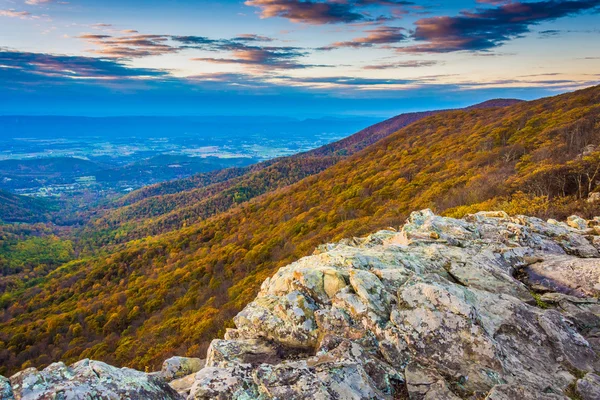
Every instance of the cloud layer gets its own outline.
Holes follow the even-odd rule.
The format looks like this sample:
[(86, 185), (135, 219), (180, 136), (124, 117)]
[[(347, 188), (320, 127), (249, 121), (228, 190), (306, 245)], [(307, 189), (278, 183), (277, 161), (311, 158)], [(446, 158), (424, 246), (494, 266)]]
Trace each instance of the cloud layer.
[(407, 39), (407, 36), (404, 28), (400, 27), (381, 26), (373, 29), (366, 30), (367, 36), (356, 38), (350, 41), (336, 42), (328, 46), (321, 48), (324, 50), (328, 50), (345, 47), (355, 48), (370, 47), (377, 45), (386, 45), (399, 43)]
[[(246, 0), (245, 5), (260, 8), (262, 18), (282, 17), (296, 23), (319, 24), (353, 23), (367, 21), (377, 21), (390, 18), (394, 14), (393, 10), (400, 11), (403, 7), (416, 5), (412, 1), (390, 0), (348, 0), (330, 1), (308, 0)], [(370, 9), (385, 8), (382, 14), (374, 17)]]
[(49, 54), (0, 50), (0, 79), (7, 84), (14, 84), (23, 83), (29, 86), (41, 83), (47, 83), (58, 80), (67, 80), (73, 82), (83, 82), (92, 80), (101, 81), (109, 81), (127, 78), (154, 78), (167, 76), (169, 72), (161, 70), (129, 67), (119, 62), (91, 57), (56, 55)]
[(226, 54), (230, 57), (196, 57), (191, 60), (217, 64), (241, 65), (252, 70), (299, 69), (314, 67), (313, 65), (301, 63), (300, 59), (310, 53), (305, 49), (292, 46), (275, 46), (266, 44), (274, 41), (274, 39), (264, 36), (253, 34), (242, 34), (230, 39), (214, 39), (203, 36), (185, 36), (141, 34), (134, 31), (124, 35), (116, 36), (101, 34), (85, 34), (77, 37), (95, 46), (90, 52), (107, 58), (128, 59), (151, 56), (158, 56), (192, 49)]
[(416, 22), (416, 26), (411, 38), (419, 44), (402, 48), (401, 52), (422, 53), (442, 53), (458, 51), (481, 51), (493, 49), (512, 39), (520, 37), (529, 31), (532, 26), (545, 22), (568, 16), (576, 15), (585, 11), (597, 11), (600, 6), (600, 0), (576, 0), (562, 1), (554, 0), (533, 2), (499, 1), (483, 0), (482, 2), (500, 5), (492, 8), (481, 8), (474, 11), (463, 11), (457, 16), (441, 16), (421, 19)]
[(6, 9), (4, 10), (0, 10), (0, 17), (19, 18), (24, 19), (28, 19), (32, 17), (32, 13), (25, 11), (17, 11), (13, 9)]

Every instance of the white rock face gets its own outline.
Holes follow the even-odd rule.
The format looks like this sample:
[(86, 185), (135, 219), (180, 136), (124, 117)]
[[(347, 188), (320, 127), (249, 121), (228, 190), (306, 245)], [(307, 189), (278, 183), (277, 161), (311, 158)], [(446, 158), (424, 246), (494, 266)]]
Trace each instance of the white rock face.
[(258, 296), (234, 319), (237, 329), (228, 331), (225, 341), (214, 341), (208, 354), (218, 361), (198, 373), (188, 399), (230, 398), (239, 399), (301, 399), (305, 398), (378, 399), (408, 398), (413, 399), (564, 399), (575, 388), (580, 388), (578, 395), (592, 397), (597, 389), (597, 373), (600, 368), (600, 306), (594, 297), (599, 296), (600, 256), (591, 236), (593, 222), (570, 216), (568, 224), (522, 216), (512, 217), (502, 212), (482, 212), (460, 220), (440, 217), (427, 210), (414, 213), (400, 232), (382, 231), (365, 238), (321, 246), (314, 254), (279, 270), (273, 277), (265, 281)]
[[(109, 390), (124, 398), (245, 399), (388, 399), (447, 400), (468, 399), (511, 400), (600, 399), (600, 253), (600, 236), (596, 236), (600, 220), (587, 221), (573, 216), (565, 223), (523, 216), (511, 217), (503, 212), (481, 212), (462, 219), (443, 218), (425, 210), (413, 213), (401, 231), (384, 230), (363, 238), (356, 238), (321, 246), (313, 254), (285, 267), (264, 282), (256, 299), (234, 318), (236, 329), (228, 329), (224, 339), (215, 339), (208, 350), (206, 366), (193, 375), (185, 362), (166, 362), (177, 378), (160, 398), (147, 385), (162, 385), (155, 377), (129, 370), (109, 370), (115, 377)], [(0, 393), (17, 398), (60, 398), (56, 397), (22, 397), (46, 386), (47, 378), (38, 379), (39, 372), (27, 370), (11, 378), (10, 383), (0, 380)], [(89, 382), (62, 366), (49, 371), (57, 385), (81, 381), (70, 388), (77, 394), (103, 391), (107, 382)], [(128, 395), (134, 388), (150, 393), (144, 397)], [(70, 394), (63, 399), (81, 398)]]

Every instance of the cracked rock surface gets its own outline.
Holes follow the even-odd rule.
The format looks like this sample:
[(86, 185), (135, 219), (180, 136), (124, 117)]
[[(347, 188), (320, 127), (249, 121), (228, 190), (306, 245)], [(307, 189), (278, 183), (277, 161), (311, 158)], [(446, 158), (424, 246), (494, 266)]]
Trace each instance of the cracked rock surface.
[[(186, 364), (168, 377), (109, 367), (101, 362), (104, 373), (115, 374), (109, 385), (100, 378), (87, 375), (77, 364), (96, 363), (85, 360), (70, 367), (54, 364), (43, 371), (26, 370), (0, 383), (0, 394), (16, 398), (75, 398), (300, 399), (537, 399), (600, 398), (600, 263), (596, 220), (589, 221), (573, 216), (566, 223), (523, 216), (510, 217), (505, 212), (482, 212), (460, 219), (444, 218), (426, 210), (413, 213), (400, 231), (384, 230), (365, 237), (320, 246), (315, 253), (285, 267), (264, 282), (256, 299), (234, 318), (236, 328), (228, 330), (224, 339), (215, 339), (209, 348), (204, 368), (190, 374), (189, 359), (177, 359), (175, 365)], [(44, 374), (72, 392), (52, 397)], [(98, 393), (106, 388), (117, 397), (77, 397), (78, 393)], [(145, 391), (142, 397), (129, 394)]]

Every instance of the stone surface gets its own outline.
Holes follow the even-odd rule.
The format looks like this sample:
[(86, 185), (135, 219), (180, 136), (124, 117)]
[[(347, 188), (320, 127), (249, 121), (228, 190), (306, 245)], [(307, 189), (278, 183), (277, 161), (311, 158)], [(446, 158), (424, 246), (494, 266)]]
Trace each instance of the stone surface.
[(206, 367), (215, 367), (226, 366), (232, 363), (248, 363), (252, 364), (267, 363), (273, 364), (281, 361), (278, 355), (276, 348), (263, 340), (250, 339), (246, 340), (224, 340), (214, 339), (211, 344), (208, 351), (206, 362)]
[[(192, 399), (381, 399), (454, 400), (459, 399), (522, 400), (600, 399), (600, 285), (600, 238), (596, 234), (600, 219), (588, 221), (572, 215), (566, 223), (524, 216), (512, 217), (501, 211), (482, 212), (457, 219), (440, 217), (427, 209), (413, 213), (399, 232), (391, 229), (318, 247), (313, 254), (280, 269), (263, 284), (257, 297), (234, 318), (236, 329), (228, 329), (224, 339), (215, 339), (208, 349), (206, 366), (193, 375), (181, 360), (169, 367), (170, 386), (156, 377), (139, 372), (97, 364), (101, 373), (89, 383), (80, 366), (54, 365), (41, 372), (30, 368), (10, 378), (16, 399), (26, 393), (44, 393), (50, 382), (78, 393), (105, 387), (119, 398), (175, 398), (180, 395)], [(114, 378), (102, 381), (103, 374)]]
[(593, 192), (589, 194), (588, 197), (587, 201), (590, 203), (595, 203), (600, 202), (600, 192)]
[(14, 398), (13, 392), (10, 381), (9, 379), (3, 376), (0, 376), (0, 399), (5, 400), (13, 400)]
[(535, 287), (539, 290), (562, 293), (580, 297), (598, 297), (600, 294), (600, 260), (596, 258), (579, 258), (574, 256), (560, 255), (562, 256), (548, 257), (540, 262), (529, 265), (526, 269), (528, 284)]
[(529, 389), (523, 386), (513, 385), (495, 385), (485, 398), (485, 400), (568, 400), (568, 397), (560, 394), (550, 393), (533, 393), (529, 391)]
[(162, 380), (141, 372), (126, 368), (119, 369), (98, 361), (92, 361), (84, 359), (68, 367), (61, 363), (55, 363), (40, 371), (30, 368), (13, 375), (10, 379), (15, 400), (60, 399), (68, 400), (83, 399), (115, 399), (148, 400), (181, 399), (179, 395)]
[[(234, 354), (218, 361), (224, 366), (210, 371), (214, 378), (192, 389), (192, 394), (201, 393), (216, 382), (232, 398), (243, 398), (247, 395), (264, 398), (391, 398), (409, 395), (411, 399), (452, 399), (471, 398), (506, 399), (563, 399), (577, 381), (573, 371), (592, 373), (600, 369), (600, 361), (595, 350), (600, 336), (600, 309), (595, 298), (600, 254), (589, 237), (591, 222), (571, 217), (568, 224), (523, 216), (511, 217), (503, 212), (481, 212), (460, 220), (437, 216), (427, 209), (412, 214), (401, 231), (381, 231), (364, 238), (356, 238), (321, 246), (312, 255), (281, 269), (264, 283), (256, 299), (235, 318), (237, 329), (228, 331), (228, 338), (243, 344), (250, 340), (267, 341), (277, 348), (282, 359), (279, 363), (249, 362)], [(385, 372), (369, 373), (360, 357), (368, 357), (370, 364)], [(343, 359), (346, 367), (333, 374), (331, 366)], [(241, 382), (246, 391), (237, 394), (233, 391)], [(224, 346), (216, 341), (209, 354)], [(342, 349), (349, 339), (355, 350)], [(374, 376), (387, 376), (383, 383)], [(204, 394), (189, 398), (210, 398)]]
[(579, 230), (583, 230), (587, 229), (588, 225), (587, 221), (579, 216), (573, 215), (567, 218), (567, 224), (571, 227)]
[(205, 366), (205, 360), (197, 358), (180, 357), (176, 356), (164, 361), (161, 370), (160, 375), (168, 382), (188, 375), (197, 372)]
[(577, 381), (576, 387), (577, 391), (580, 396), (582, 400), (596, 400), (600, 399), (600, 376), (592, 373), (588, 373), (585, 377)]
[(184, 398), (187, 398), (196, 379), (195, 380), (196, 372), (186, 376), (170, 381), (168, 385)]
[[(403, 376), (388, 365), (365, 351), (361, 346), (346, 340), (332, 341), (333, 348), (323, 349), (314, 356), (296, 360), (286, 360), (276, 364), (261, 363), (255, 364), (230, 362), (223, 367), (215, 367), (207, 366), (195, 376), (196, 381), (190, 392), (189, 399), (334, 399), (391, 399), (396, 390), (396, 386), (402, 384), (404, 380)], [(213, 341), (211, 345), (224, 346), (218, 341)]]

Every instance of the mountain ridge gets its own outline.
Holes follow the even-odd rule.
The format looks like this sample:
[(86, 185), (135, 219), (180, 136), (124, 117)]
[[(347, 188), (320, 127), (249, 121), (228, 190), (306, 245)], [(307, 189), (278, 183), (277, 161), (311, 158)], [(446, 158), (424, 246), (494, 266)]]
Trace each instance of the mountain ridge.
[[(241, 169), (231, 169), (198, 175), (178, 181), (158, 184), (128, 194), (117, 203), (126, 206), (113, 213), (109, 212), (97, 222), (119, 227), (119, 241), (163, 233), (208, 217), (259, 195), (281, 188), (331, 167), (343, 159), (356, 153), (404, 127), (429, 116), (450, 110), (431, 111), (401, 114), (376, 124), (339, 141), (299, 154), (267, 161)], [(521, 102), (514, 99), (493, 99), (464, 108), (465, 110), (504, 107)], [(135, 222), (137, 213), (144, 218), (149, 214), (156, 219), (148, 227)], [(156, 201), (151, 198), (157, 196), (161, 206), (155, 206)], [(141, 214), (136, 208), (140, 208), (145, 211)], [(172, 205), (165, 208), (165, 203)], [(103, 239), (109, 241), (114, 239)]]

